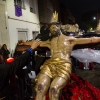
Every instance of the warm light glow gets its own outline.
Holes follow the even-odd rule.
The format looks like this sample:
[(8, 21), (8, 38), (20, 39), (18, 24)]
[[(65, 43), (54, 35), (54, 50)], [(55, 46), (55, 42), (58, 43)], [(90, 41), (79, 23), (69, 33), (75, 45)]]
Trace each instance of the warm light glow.
[(90, 30), (91, 31), (94, 29), (91, 27)]
[(7, 63), (10, 63), (14, 61), (14, 58), (8, 58), (7, 61)]

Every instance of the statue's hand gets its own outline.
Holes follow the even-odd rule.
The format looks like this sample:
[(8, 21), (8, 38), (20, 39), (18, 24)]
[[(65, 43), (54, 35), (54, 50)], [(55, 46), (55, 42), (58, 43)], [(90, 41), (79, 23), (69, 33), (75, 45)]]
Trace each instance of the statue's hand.
[(35, 39), (37, 40), (33, 40), (31, 43), (31, 48), (33, 49), (37, 48), (40, 44), (41, 43), (40, 39)]

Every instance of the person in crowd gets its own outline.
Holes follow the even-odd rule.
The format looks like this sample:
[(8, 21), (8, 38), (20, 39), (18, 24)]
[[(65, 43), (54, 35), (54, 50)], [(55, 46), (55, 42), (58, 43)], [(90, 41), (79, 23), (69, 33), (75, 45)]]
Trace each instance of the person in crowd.
[(5, 60), (9, 57), (10, 51), (7, 49), (7, 45), (5, 44), (3, 44), (1, 48), (3, 51), (3, 55), (5, 63), (7, 61)]
[(42, 40), (40, 41), (45, 41), (49, 39), (50, 35), (49, 37), (49, 26), (50, 25), (47, 24), (43, 25), (40, 29), (40, 35), (39, 33), (35, 39), (39, 38), (40, 39)]
[(2, 47), (0, 43), (0, 64), (3, 64), (4, 62), (3, 51), (1, 48)]
[[(42, 50), (38, 50), (37, 53), (37, 55), (35, 57), (35, 70), (36, 76), (40, 71), (40, 67), (47, 58), (46, 57), (46, 51), (48, 50), (43, 49)], [(40, 30), (40, 34), (37, 35), (36, 39), (39, 38), (42, 40), (40, 41), (45, 41), (49, 39), (49, 31), (48, 27), (50, 27), (46, 24), (42, 26)]]
[(23, 68), (17, 71), (16, 76), (17, 74), (18, 80), (18, 88), (19, 86), (18, 93), (18, 97), (22, 100), (28, 100), (33, 99), (32, 92), (33, 94), (32, 87), (32, 83), (31, 79), (30, 79), (28, 74), (31, 73), (29, 74), (33, 74), (31, 72), (32, 68), (30, 67), (32, 67), (30, 63), (32, 59), (30, 58), (28, 63), (25, 67), (24, 65)]
[(12, 99), (9, 99), (10, 93), (10, 88), (9, 83), (10, 85), (9, 79), (12, 75), (16, 74), (16, 73), (19, 69), (23, 68), (23, 66), (27, 65), (28, 61), (33, 53), (33, 51), (36, 47), (37, 48), (41, 41), (39, 40), (41, 39), (37, 39), (31, 42), (33, 43), (30, 45), (30, 49), (29, 47), (25, 53), (24, 53), (19, 57), (15, 59), (12, 63), (4, 64), (0, 64), (0, 100), (10, 100)]

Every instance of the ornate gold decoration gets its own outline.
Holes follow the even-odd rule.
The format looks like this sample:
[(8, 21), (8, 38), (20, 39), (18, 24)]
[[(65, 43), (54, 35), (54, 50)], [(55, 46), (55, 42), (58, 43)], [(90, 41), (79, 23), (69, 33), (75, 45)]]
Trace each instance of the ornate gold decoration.
[(79, 28), (78, 24), (70, 25), (72, 24), (67, 24), (65, 25), (61, 25), (61, 28), (66, 32), (78, 32)]
[(97, 34), (100, 34), (100, 19), (96, 29)]
[(56, 11), (53, 13), (52, 22), (58, 22), (58, 13)]

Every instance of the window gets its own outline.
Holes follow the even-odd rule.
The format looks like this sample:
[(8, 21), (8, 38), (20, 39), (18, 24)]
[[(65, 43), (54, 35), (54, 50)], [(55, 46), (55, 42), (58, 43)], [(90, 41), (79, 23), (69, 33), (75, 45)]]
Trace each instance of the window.
[(34, 31), (32, 32), (33, 38), (33, 40), (36, 38), (39, 33), (39, 31)]
[(25, 5), (24, 0), (14, 0), (14, 4), (20, 6), (21, 6), (21, 8), (25, 9)]
[(28, 40), (27, 31), (18, 31), (18, 40), (22, 40), (27, 41)]
[(34, 0), (29, 0), (30, 8), (30, 12), (35, 13), (35, 5), (34, 2), (35, 4)]
[(22, 6), (21, 6), (24, 10), (25, 8), (25, 4), (24, 0), (22, 0)]

